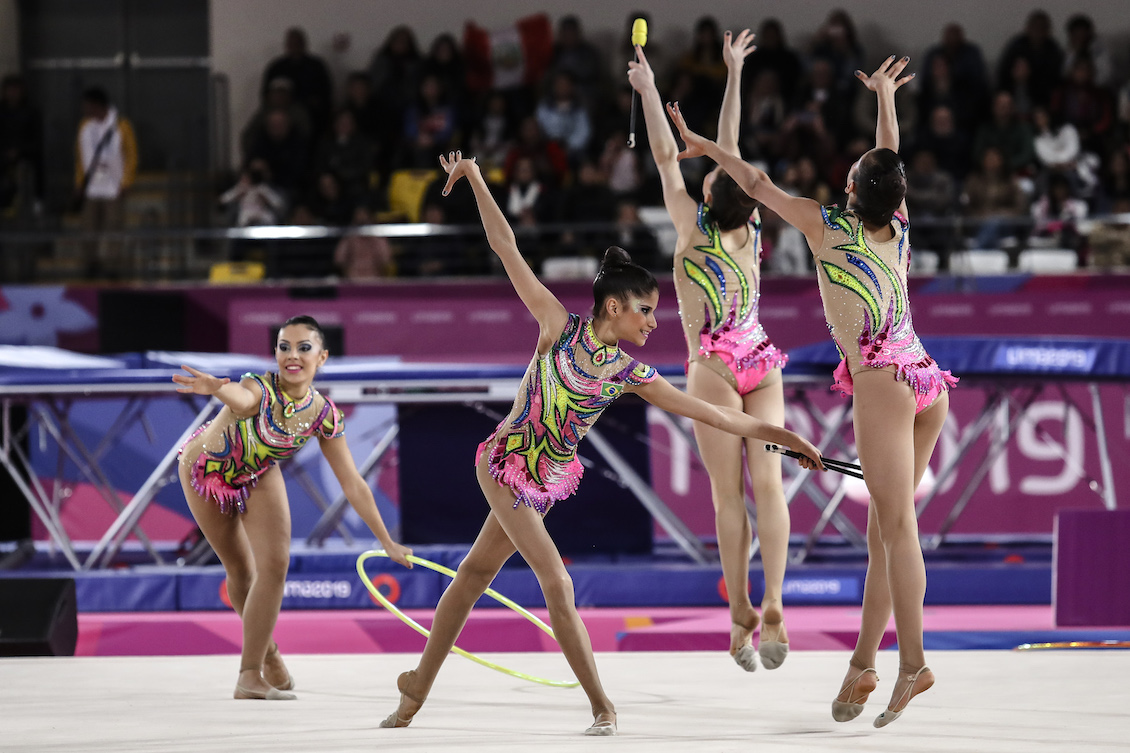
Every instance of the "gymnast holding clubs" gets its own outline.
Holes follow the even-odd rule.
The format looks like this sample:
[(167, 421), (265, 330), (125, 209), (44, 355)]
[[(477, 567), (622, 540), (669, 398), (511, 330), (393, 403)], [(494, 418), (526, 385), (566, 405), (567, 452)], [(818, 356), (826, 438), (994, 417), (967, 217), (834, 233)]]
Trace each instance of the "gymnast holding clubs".
[[(677, 158), (678, 149), (665, 115), (652, 70), (641, 46), (636, 49), (637, 60), (629, 63), (628, 80), (641, 99), (652, 153), (662, 182), (664, 204), (677, 231), (673, 276), (688, 353), (687, 392), (712, 404), (729, 407), (773, 424), (783, 424), (785, 411), (782, 370), (789, 357), (771, 342), (760, 320), (761, 217), (755, 203), (720, 166), (707, 173), (702, 184), (703, 202), (696, 202), (689, 195)], [(780, 667), (788, 652), (782, 601), (791, 520), (782, 483), (781, 456), (765, 452), (760, 444), (696, 422), (693, 431), (710, 480), (718, 545), (731, 616), (730, 654), (738, 665), (750, 673), (758, 668), (758, 656), (767, 670)], [(735, 37), (726, 30), (721, 54), (729, 72), (718, 121), (718, 144), (728, 153), (740, 158), (738, 142), (741, 114), (741, 81), (745, 58), (756, 49), (748, 28)], [(762, 619), (752, 604), (748, 591), (752, 530), (746, 506), (743, 464), (748, 467), (755, 504), (765, 586), (760, 606), (764, 615), (757, 650), (752, 647), (752, 636)]]
[(729, 408), (716, 406), (681, 392), (647, 366), (621, 351), (621, 340), (642, 347), (656, 326), (657, 282), (649, 271), (632, 262), (627, 252), (615, 246), (607, 250), (594, 284), (594, 309), (589, 317), (569, 312), (535, 275), (519, 251), (515, 236), (474, 161), (455, 152), (439, 159), (448, 176), (444, 196), (464, 177), (473, 190), (489, 244), (501, 261), (518, 295), (539, 325), (536, 348), (509, 414), (479, 447), (475, 460), (477, 478), (489, 508), (484, 525), (437, 606), (428, 640), (417, 667), (398, 676), (399, 706), (380, 726), (407, 727), (424, 703), (473, 606), (515, 550), (521, 554), (539, 581), (556, 638), (573, 672), (588, 697), (594, 721), (584, 734), (604, 736), (617, 734), (616, 710), (599, 679), (589, 636), (575, 606), (573, 583), (542, 520), (554, 504), (574, 494), (584, 470), (576, 454), (578, 443), (607, 406), (624, 393), (634, 393), (661, 409), (683, 415), (730, 433), (787, 445), (804, 456), (797, 461), (805, 468), (824, 470), (815, 447), (793, 432)]
[(281, 606), (290, 557), (291, 521), (285, 485), (277, 462), (294, 455), (314, 436), (350, 503), (392, 559), (409, 568), (412, 550), (395, 542), (386, 529), (369, 486), (357, 470), (344, 435), (344, 421), (339, 409), (312, 386), (316, 373), (328, 358), (323, 330), (311, 316), (297, 316), (288, 320), (278, 332), (275, 348), (277, 373), (245, 374), (238, 384), (183, 365), (187, 375), (173, 375), (178, 392), (217, 397), (224, 405), (217, 417), (198, 428), (180, 450), (179, 477), (190, 511), (224, 567), (230, 602), (242, 621), (243, 634), (240, 669), (234, 694), (235, 699), (293, 700), (295, 684), (272, 637)]
[(912, 496), (924, 474), (948, 412), (948, 392), (958, 381), (928, 355), (914, 331), (907, 288), (910, 248), (905, 169), (897, 153), (900, 141), (894, 93), (914, 75), (901, 76), (910, 59), (891, 56), (871, 75), (855, 72), (862, 83), (878, 97), (876, 147), (863, 155), (848, 171), (846, 208), (823, 207), (810, 198), (791, 196), (776, 186), (765, 173), (689, 130), (676, 104), (667, 108), (686, 145), (680, 159), (705, 155), (715, 160), (752, 196), (804, 233), (815, 260), (821, 296), (830, 331), (843, 360), (834, 372), (835, 389), (852, 397), (855, 440), (870, 497), (867, 528), (868, 558), (860, 632), (843, 684), (831, 707), (834, 720), (844, 722), (856, 718), (879, 680), (874, 666), (881, 640), (893, 610), (898, 641), (899, 669), (888, 706), (873, 722), (880, 728), (899, 718), (913, 697), (929, 689), (936, 679), (925, 663), (922, 626), (926, 575)]

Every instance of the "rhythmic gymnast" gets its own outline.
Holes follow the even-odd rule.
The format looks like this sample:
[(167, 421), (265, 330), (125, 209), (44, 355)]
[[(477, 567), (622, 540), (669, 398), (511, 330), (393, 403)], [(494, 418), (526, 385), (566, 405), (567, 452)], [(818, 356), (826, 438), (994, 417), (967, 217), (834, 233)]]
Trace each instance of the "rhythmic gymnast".
[(899, 717), (911, 699), (934, 685), (934, 674), (925, 666), (922, 617), (926, 578), (914, 507), (914, 492), (926, 469), (948, 411), (948, 392), (958, 380), (935, 364), (914, 333), (906, 282), (910, 251), (903, 164), (898, 155), (899, 137), (894, 92), (914, 76), (899, 77), (910, 59), (890, 57), (870, 77), (857, 70), (856, 75), (878, 98), (877, 145), (850, 168), (846, 189), (848, 208), (822, 207), (810, 198), (792, 197), (774, 185), (766, 174), (689, 130), (676, 105), (667, 107), (687, 146), (680, 159), (704, 154), (714, 159), (735, 178), (742, 189), (803, 232), (817, 262), (819, 285), (827, 321), (843, 360), (835, 372), (835, 388), (853, 397), (855, 439), (870, 496), (867, 532), (869, 562), (865, 584), (861, 629), (844, 683), (831, 708), (837, 722), (857, 718), (878, 680), (874, 666), (879, 645), (893, 608), (899, 646), (899, 670), (888, 708), (873, 721), (879, 728)]
[(594, 284), (594, 313), (587, 317), (569, 313), (533, 273), (519, 251), (514, 234), (473, 160), (455, 152), (439, 160), (448, 175), (445, 196), (459, 179), (466, 177), (474, 192), (490, 246), (499, 257), (517, 293), (540, 326), (537, 347), (510, 413), (477, 451), (477, 477), (490, 509), (481, 531), (438, 604), (429, 637), (418, 667), (398, 676), (399, 706), (381, 726), (407, 727), (424, 702), (440, 669), (475, 603), (513, 553), (519, 551), (539, 581), (558, 643), (590, 702), (594, 720), (585, 735), (616, 735), (616, 712), (599, 679), (589, 637), (575, 607), (572, 581), (544, 525), (543, 517), (555, 503), (574, 494), (583, 473), (576, 446), (604, 409), (624, 392), (635, 393), (656, 406), (737, 434), (762, 438), (776, 437), (807, 456), (799, 462), (806, 468), (822, 468), (815, 448), (796, 434), (729, 408), (715, 406), (681, 392), (647, 366), (625, 354), (619, 347), (621, 339), (642, 347), (656, 324), (654, 313), (659, 298), (656, 279), (618, 247), (608, 248)]
[[(678, 148), (670, 130), (648, 61), (641, 46), (636, 61), (629, 62), (629, 82), (640, 94), (652, 152), (661, 177), (665, 204), (678, 232), (673, 272), (683, 327), (689, 350), (687, 392), (712, 404), (729, 407), (778, 426), (784, 424), (784, 402), (781, 370), (788, 357), (770, 342), (759, 320), (761, 240), (761, 220), (754, 202), (720, 166), (708, 173), (703, 182), (703, 202), (696, 204), (688, 194), (677, 160)], [(694, 429), (702, 460), (710, 476), (718, 543), (732, 621), (729, 653), (745, 671), (756, 671), (758, 653), (767, 669), (779, 668), (789, 650), (782, 614), (783, 579), (787, 560), (790, 523), (781, 477), (781, 456), (763, 451), (763, 445), (695, 422)], [(718, 146), (737, 158), (741, 105), (741, 80), (745, 57), (754, 50), (752, 34), (746, 28), (734, 40), (727, 30), (721, 51), (729, 72), (718, 122)], [(750, 643), (761, 619), (750, 601), (748, 586), (752, 533), (744, 498), (743, 445), (753, 487), (765, 582), (761, 606), (764, 618), (757, 652)]]
[(413, 551), (393, 541), (385, 527), (367, 483), (358, 473), (344, 435), (344, 423), (340, 409), (311, 386), (317, 371), (328, 357), (323, 330), (311, 316), (296, 316), (287, 321), (279, 331), (275, 348), (278, 373), (246, 374), (238, 384), (182, 365), (188, 375), (173, 375), (179, 392), (215, 396), (225, 404), (216, 418), (200, 427), (180, 450), (179, 478), (191, 512), (225, 568), (228, 597), (242, 621), (243, 635), (240, 670), (234, 694), (235, 699), (294, 700), (294, 682), (271, 636), (281, 607), (289, 560), (291, 525), (286, 488), (277, 462), (294, 454), (314, 436), (349, 501), (394, 561), (412, 568), (406, 558)]

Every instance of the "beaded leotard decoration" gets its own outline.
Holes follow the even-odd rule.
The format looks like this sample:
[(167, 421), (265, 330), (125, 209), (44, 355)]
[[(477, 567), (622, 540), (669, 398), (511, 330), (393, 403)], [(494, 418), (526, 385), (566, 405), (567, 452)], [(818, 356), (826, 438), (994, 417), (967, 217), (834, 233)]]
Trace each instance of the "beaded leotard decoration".
[(676, 257), (675, 284), (690, 360), (703, 360), (709, 365), (715, 364), (707, 358), (713, 353), (734, 372), (733, 382), (746, 371), (757, 371), (756, 381), (771, 369), (785, 366), (789, 357), (769, 340), (759, 318), (760, 286), (761, 220), (756, 209), (749, 223), (751, 239), (738, 250), (729, 253), (722, 245), (721, 232), (710, 216), (709, 206), (699, 203), (697, 224), (708, 243), (694, 246)]
[(293, 401), (282, 391), (275, 373), (265, 375), (245, 374), (244, 379), (253, 379), (263, 389), (258, 412), (250, 418), (237, 418), (228, 411), (197, 429), (181, 450), (182, 462), (192, 463), (191, 480), (194, 489), (203, 497), (215, 501), (223, 512), (246, 512), (246, 501), (259, 476), (276, 463), (295, 454), (312, 437), (334, 438), (344, 435), (344, 423), (340, 412), (330, 400), (311, 388), (300, 401)]
[[(848, 395), (844, 378), (848, 362), (855, 368), (896, 366), (896, 377), (909, 384), (919, 396), (936, 395), (958, 383), (950, 372), (941, 370), (927, 353), (914, 331), (906, 283), (909, 264), (909, 222), (896, 212), (894, 239), (879, 244), (866, 238), (862, 221), (854, 211), (822, 206), (822, 214), (825, 225), (824, 242), (815, 254), (818, 265), (818, 279), (828, 325), (843, 361), (837, 372), (837, 389)], [(850, 386), (851, 380), (847, 374), (846, 384)]]
[(656, 379), (656, 370), (625, 355), (618, 347), (605, 345), (596, 338), (591, 321), (570, 313), (566, 327), (549, 352), (542, 356), (536, 354), (526, 372), (513, 408), (488, 439), (480, 445), (475, 462), (489, 448), (489, 469), (492, 476), (515, 493), (516, 505), (523, 503), (544, 514), (553, 504), (575, 492), (584, 470), (576, 455), (577, 445), (606, 407), (622, 394)]

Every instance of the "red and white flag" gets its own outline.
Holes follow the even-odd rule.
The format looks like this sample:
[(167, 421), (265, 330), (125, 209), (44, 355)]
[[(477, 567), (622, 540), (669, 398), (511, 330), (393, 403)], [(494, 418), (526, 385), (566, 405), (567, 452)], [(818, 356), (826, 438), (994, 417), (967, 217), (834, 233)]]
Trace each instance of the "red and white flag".
[(467, 69), (467, 85), (472, 90), (503, 89), (538, 83), (548, 67), (552, 56), (552, 27), (547, 15), (539, 14), (520, 19), (511, 26), (491, 31), (467, 21), (464, 34), (464, 52)]

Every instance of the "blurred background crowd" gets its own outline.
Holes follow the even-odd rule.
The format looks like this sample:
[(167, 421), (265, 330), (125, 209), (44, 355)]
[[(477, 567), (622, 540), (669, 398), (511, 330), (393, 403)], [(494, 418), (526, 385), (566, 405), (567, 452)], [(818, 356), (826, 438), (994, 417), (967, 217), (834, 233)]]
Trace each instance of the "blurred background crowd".
[[(631, 49), (630, 15), (613, 50), (590, 42), (582, 18), (531, 16), (514, 25), (519, 59), (503, 71), (495, 36), (469, 22), (461, 39), (448, 33), (423, 41), (407, 25), (392, 28), (365, 70), (354, 70), (337, 89), (324, 61), (311, 53), (302, 28), (288, 29), (278, 58), (263, 61), (259, 107), (239, 131), (238, 174), (216, 177), (216, 223), (240, 227), (277, 224), (347, 226), (403, 221), (463, 225), (478, 222), (473, 202), (465, 192), (441, 199), (437, 154), (456, 149), (478, 157), (514, 227), (532, 233), (522, 247), (536, 264), (551, 258), (588, 258), (612, 242), (628, 248), (644, 263), (663, 268), (671, 239), (649, 209), (662, 203), (641, 117), (635, 151), (626, 147), (632, 94), (624, 76)], [(1018, 249), (1037, 244), (1074, 250), (1085, 264), (1089, 245), (1080, 225), (1089, 217), (1130, 213), (1130, 75), (1119, 68), (1090, 17), (1080, 11), (1056, 29), (1046, 12), (1034, 11), (1003, 49), (983, 51), (957, 22), (938, 30), (937, 43), (910, 65), (916, 79), (898, 93), (915, 246), (945, 256), (957, 249)], [(839, 202), (849, 167), (874, 141), (875, 106), (853, 75), (866, 61), (852, 16), (838, 9), (804, 32), (805, 48), (790, 43), (792, 31), (770, 17), (755, 28), (757, 49), (744, 65), (741, 146), (744, 157), (762, 166), (787, 190), (828, 203)], [(76, 134), (76, 206), (89, 230), (121, 226), (114, 213), (137, 168), (128, 112), (117, 113), (102, 90), (85, 91), (83, 127), (112, 121), (115, 128)], [(383, 237), (352, 235), (317, 246), (345, 277), (489, 273), (489, 255), (455, 236), (435, 235), (418, 241), (409, 255)], [(646, 48), (664, 100), (678, 100), (692, 129), (713, 136), (726, 75), (721, 53), (723, 31), (710, 15), (697, 20), (686, 49)], [(0, 101), (0, 207), (42, 186), (41, 125), (21, 77), (7, 76)], [(809, 264), (801, 238), (767, 217), (766, 266), (770, 272), (799, 273)], [(95, 196), (83, 169), (99, 146), (120, 161), (117, 190)], [(706, 165), (698, 160), (683, 163), (691, 194), (697, 194)]]

